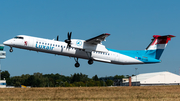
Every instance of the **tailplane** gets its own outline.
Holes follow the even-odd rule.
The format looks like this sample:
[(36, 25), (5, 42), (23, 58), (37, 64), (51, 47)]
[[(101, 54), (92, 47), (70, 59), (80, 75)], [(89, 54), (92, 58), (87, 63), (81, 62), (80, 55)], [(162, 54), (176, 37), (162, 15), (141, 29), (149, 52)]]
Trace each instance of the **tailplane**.
[(148, 56), (159, 60), (164, 50), (167, 45), (167, 44), (171, 39), (171, 38), (176, 36), (171, 35), (159, 36), (161, 35), (154, 35), (154, 37), (153, 35), (154, 39), (152, 39), (152, 41), (146, 49), (147, 50), (146, 55)]

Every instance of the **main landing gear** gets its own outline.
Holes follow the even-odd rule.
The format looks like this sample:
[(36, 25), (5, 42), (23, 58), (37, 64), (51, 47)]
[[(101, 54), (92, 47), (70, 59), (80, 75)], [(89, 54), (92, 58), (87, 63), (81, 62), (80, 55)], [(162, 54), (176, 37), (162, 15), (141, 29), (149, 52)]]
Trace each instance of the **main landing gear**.
[(13, 52), (13, 50), (11, 46), (9, 51), (12, 52)]
[(76, 61), (75, 66), (77, 69), (80, 65), (78, 61), (78, 58), (74, 58), (75, 62)]
[[(76, 58), (74, 57), (75, 62), (76, 61), (75, 66), (77, 69), (80, 65), (78, 61), (78, 58)], [(89, 59), (88, 62), (89, 65), (93, 64), (93, 59)]]
[[(92, 54), (90, 52), (86, 52), (87, 55), (89, 59), (88, 62), (89, 65), (92, 65), (93, 64), (93, 60), (91, 56)], [(74, 57), (75, 62), (76, 61), (75, 66), (77, 69), (80, 65), (78, 61), (78, 58)]]
[(91, 65), (93, 64), (93, 59), (89, 59), (88, 64)]
[(87, 55), (89, 59), (88, 62), (89, 65), (92, 65), (93, 64), (93, 60), (91, 56), (92, 56), (92, 53), (90, 52), (86, 52)]

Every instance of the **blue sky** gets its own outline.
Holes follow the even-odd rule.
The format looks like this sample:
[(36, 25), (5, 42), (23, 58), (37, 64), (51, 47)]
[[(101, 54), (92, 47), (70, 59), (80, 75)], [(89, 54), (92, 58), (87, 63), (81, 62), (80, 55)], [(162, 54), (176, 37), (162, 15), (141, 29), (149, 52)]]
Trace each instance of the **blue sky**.
[(180, 49), (179, 45), (180, 25), (180, 1), (178, 0), (171, 1), (167, 0), (96, 0), (23, 0), (0, 0), (0, 43), (1, 43), (17, 35), (27, 35), (51, 39), (55, 39), (58, 34), (63, 42), (67, 37), (67, 32), (73, 31), (72, 38), (85, 40), (96, 36), (103, 33), (110, 33), (111, 35), (106, 39), (107, 41), (102, 43), (108, 48), (123, 50), (144, 50), (151, 41), (153, 35), (167, 35), (169, 34), (177, 36), (170, 41), (161, 58), (162, 62), (163, 63), (146, 65), (118, 65), (96, 62), (92, 65), (88, 65), (87, 60), (80, 59), (79, 61), (81, 65), (78, 69), (74, 67), (75, 60), (72, 58), (43, 53), (38, 53), (34, 51), (25, 50), (14, 48), (13, 54), (9, 52), (9, 47), (5, 46), (5, 50), (7, 53), (7, 59), (1, 60), (2, 70), (8, 70), (12, 76), (19, 76), (23, 74), (32, 74), (36, 72), (39, 72), (44, 74), (57, 73), (68, 76), (75, 73), (80, 73), (86, 74), (91, 77), (97, 74), (99, 77), (119, 75), (130, 75), (135, 74), (135, 68), (138, 68), (137, 73), (145, 73), (165, 71), (169, 71), (173, 73), (179, 74), (180, 65), (179, 64)]

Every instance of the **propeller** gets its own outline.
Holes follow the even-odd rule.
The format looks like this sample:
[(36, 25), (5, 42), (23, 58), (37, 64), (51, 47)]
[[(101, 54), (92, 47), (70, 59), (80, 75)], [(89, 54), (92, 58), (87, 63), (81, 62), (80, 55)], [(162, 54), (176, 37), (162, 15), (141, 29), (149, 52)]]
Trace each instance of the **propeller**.
[(58, 35), (56, 40), (59, 41), (59, 35)]
[(68, 31), (67, 37), (69, 38), (64, 41), (66, 42), (68, 47), (71, 47), (71, 38), (72, 32), (69, 33)]

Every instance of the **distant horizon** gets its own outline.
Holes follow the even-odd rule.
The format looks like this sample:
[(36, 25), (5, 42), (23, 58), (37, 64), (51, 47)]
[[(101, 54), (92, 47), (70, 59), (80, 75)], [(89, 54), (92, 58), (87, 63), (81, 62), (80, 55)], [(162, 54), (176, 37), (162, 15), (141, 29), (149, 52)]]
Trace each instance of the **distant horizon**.
[[(102, 78), (102, 77), (113, 77), (115, 76), (118, 75), (118, 76), (122, 76), (121, 74), (116, 74), (114, 76), (113, 75), (112, 76), (102, 76), (102, 77), (99, 77), (97, 74), (98, 78)], [(137, 74), (131, 74), (131, 75), (123, 75), (123, 76), (131, 76), (132, 77), (134, 75), (136, 76), (136, 75), (140, 75), (140, 73), (137, 73)], [(161, 73), (161, 72), (169, 72), (169, 71), (158, 71), (158, 72), (150, 72), (150, 73)], [(50, 73), (50, 74), (59, 74), (59, 75), (68, 76), (68, 75), (64, 75), (59, 73)], [(33, 74), (28, 74), (28, 75), (33, 75), (34, 73), (41, 73), (41, 72), (34, 72)], [(27, 74), (16, 75), (17, 76), (27, 75)], [(141, 73), (141, 74), (149, 74), (149, 72), (146, 73)], [(7, 71), (7, 70), (1, 70), (1, 73), (2, 71)], [(46, 75), (46, 74), (42, 73), (43, 75)], [(10, 75), (10, 77), (15, 77)], [(69, 76), (73, 75), (73, 74), (71, 74)], [(89, 78), (92, 78), (93, 76)], [(170, 73), (172, 73), (171, 71)], [(77, 75), (78, 73), (76, 73)], [(175, 74), (174, 72), (173, 74)], [(89, 75), (87, 75), (88, 77)], [(79, 74), (80, 74), (81, 72)], [(8, 71), (9, 72), (9, 71)], [(75, 73), (74, 73), (75, 74)], [(82, 73), (83, 74), (83, 73)], [(86, 74), (85, 74), (86, 75)], [(178, 75), (178, 74), (177, 75)], [(179, 74), (180, 75), (180, 74)], [(94, 75), (95, 76), (95, 75)]]

